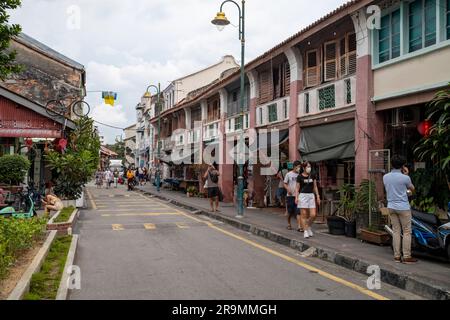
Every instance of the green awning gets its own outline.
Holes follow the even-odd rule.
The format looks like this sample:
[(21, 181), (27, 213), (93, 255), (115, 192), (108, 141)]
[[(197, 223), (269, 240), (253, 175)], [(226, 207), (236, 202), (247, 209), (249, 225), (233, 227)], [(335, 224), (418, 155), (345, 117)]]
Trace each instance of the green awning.
[(300, 139), (299, 150), (303, 160), (314, 162), (338, 159), (347, 159), (355, 157), (355, 123), (353, 119), (349, 121), (344, 121), (302, 129)]

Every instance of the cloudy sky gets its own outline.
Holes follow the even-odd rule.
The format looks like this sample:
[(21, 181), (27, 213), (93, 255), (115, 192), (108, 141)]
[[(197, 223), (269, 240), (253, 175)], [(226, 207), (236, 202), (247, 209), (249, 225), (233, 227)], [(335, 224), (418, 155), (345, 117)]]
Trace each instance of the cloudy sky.
[[(119, 92), (118, 101), (114, 108), (104, 105), (100, 93), (89, 93), (87, 99), (93, 109), (93, 116), (95, 120), (123, 128), (135, 123), (135, 107), (149, 84), (155, 84), (159, 81), (164, 88), (169, 81), (216, 63), (227, 53), (240, 58), (240, 43), (238, 39), (238, 18), (237, 9), (231, 4), (227, 4), (224, 10), (235, 27), (230, 26), (220, 33), (210, 22), (219, 9), (222, 0), (22, 0), (22, 7), (11, 13), (11, 22), (21, 24), (24, 32), (65, 55), (83, 64), (87, 71), (87, 91), (105, 90)], [(247, 51), (246, 58), (248, 62), (340, 5), (347, 0), (322, 0), (318, 1), (304, 0), (246, 0)], [(98, 125), (105, 141), (111, 143), (122, 131)]]

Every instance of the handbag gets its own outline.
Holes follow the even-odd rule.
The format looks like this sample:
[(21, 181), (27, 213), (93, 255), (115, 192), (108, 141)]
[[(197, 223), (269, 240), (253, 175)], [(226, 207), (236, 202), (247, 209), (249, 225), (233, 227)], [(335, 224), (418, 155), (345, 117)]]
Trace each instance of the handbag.
[(223, 202), (224, 198), (223, 200), (223, 194), (220, 188), (217, 189), (219, 190), (218, 193), (219, 202)]

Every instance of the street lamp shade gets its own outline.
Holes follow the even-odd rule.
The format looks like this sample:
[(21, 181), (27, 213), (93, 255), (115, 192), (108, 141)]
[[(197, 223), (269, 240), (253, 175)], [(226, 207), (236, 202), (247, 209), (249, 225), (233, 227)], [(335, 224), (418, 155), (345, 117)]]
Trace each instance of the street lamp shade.
[(219, 12), (215, 18), (211, 21), (212, 23), (212, 24), (216, 25), (217, 29), (220, 31), (221, 31), (225, 28), (224, 27), (230, 24), (229, 20), (226, 17), (224, 12)]
[(150, 92), (148, 91), (146, 91), (144, 95), (144, 98), (148, 98), (146, 99), (152, 98), (152, 96)]

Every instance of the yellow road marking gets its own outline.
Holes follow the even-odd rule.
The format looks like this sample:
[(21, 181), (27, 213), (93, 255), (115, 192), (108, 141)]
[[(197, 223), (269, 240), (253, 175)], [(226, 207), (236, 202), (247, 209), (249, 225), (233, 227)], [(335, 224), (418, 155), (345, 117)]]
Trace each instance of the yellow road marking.
[(177, 212), (165, 212), (163, 213), (146, 213), (138, 214), (140, 213), (126, 214), (102, 214), (102, 217), (137, 217), (141, 216), (146, 217), (150, 217), (166, 215), (166, 216), (169, 215), (177, 216), (181, 214)]
[(331, 280), (353, 289), (362, 293), (374, 299), (379, 300), (389, 300), (389, 299), (372, 291), (357, 285), (346, 280), (333, 275), (329, 273), (323, 271), (315, 267), (305, 263), (281, 253), (259, 244), (255, 242), (215, 226), (210, 222), (203, 221), (193, 217), (185, 213), (180, 213), (184, 216), (193, 220), (207, 224), (211, 228), (216, 230), (231, 237), (246, 243), (261, 250), (266, 252), (311, 271)]
[(183, 223), (176, 223), (177, 227), (181, 229), (189, 229), (190, 227)]
[(113, 224), (112, 227), (113, 230), (116, 231), (123, 231), (124, 229), (123, 225), (119, 224)]
[(145, 225), (144, 223), (144, 228), (147, 230), (155, 230), (156, 228), (155, 224), (147, 223)]
[(91, 203), (92, 208), (95, 210), (97, 210), (97, 207), (95, 202), (88, 188), (86, 188), (86, 191), (89, 199)]

